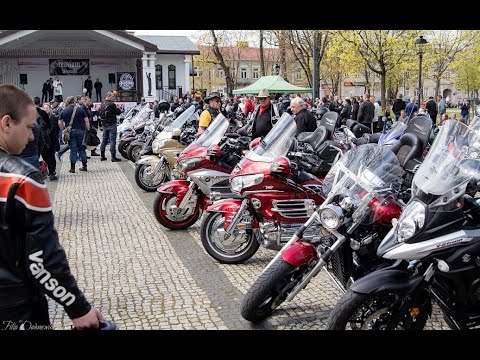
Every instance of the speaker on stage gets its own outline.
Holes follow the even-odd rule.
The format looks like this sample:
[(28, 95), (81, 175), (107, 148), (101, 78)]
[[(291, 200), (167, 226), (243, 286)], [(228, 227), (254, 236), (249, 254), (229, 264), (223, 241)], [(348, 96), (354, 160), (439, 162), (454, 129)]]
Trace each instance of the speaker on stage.
[(115, 76), (115, 74), (113, 73), (109, 73), (108, 78), (109, 76), (109, 83), (111, 84), (116, 83)]
[(20, 74), (20, 84), (28, 84), (27, 79), (27, 74)]

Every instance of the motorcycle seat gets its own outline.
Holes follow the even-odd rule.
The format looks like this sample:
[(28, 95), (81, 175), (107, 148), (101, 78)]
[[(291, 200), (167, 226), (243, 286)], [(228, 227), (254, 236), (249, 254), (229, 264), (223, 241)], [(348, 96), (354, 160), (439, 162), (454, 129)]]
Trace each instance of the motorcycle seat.
[(421, 156), (423, 152), (423, 147), (421, 142), (415, 134), (411, 133), (406, 133), (402, 135), (397, 143), (391, 146), (391, 150), (395, 153), (399, 161), (400, 166), (405, 167), (410, 160)]
[(318, 180), (318, 178), (311, 174), (307, 172), (303, 171), (299, 171), (297, 177), (297, 181), (300, 185), (301, 184), (310, 180)]
[(314, 132), (305, 132), (298, 135), (297, 140), (300, 142), (306, 143), (310, 144), (314, 151), (318, 151), (317, 150), (322, 144), (322, 143), (326, 141), (329, 135), (329, 133), (327, 129), (323, 126), (319, 126)]

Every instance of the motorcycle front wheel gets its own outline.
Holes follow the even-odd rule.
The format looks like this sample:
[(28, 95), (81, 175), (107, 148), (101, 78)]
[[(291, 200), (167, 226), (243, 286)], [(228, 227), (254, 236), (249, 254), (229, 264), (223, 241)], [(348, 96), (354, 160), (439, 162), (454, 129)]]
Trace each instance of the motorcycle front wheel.
[(154, 215), (159, 223), (165, 227), (174, 230), (182, 230), (187, 228), (194, 224), (198, 220), (200, 213), (200, 208), (197, 202), (192, 214), (186, 215), (187, 209), (176, 209), (175, 211), (173, 207), (176, 203), (176, 198), (175, 194), (163, 193), (157, 193), (153, 206)]
[[(202, 244), (208, 254), (221, 263), (234, 264), (242, 263), (251, 258), (257, 251), (260, 244), (256, 239), (251, 229), (246, 229), (244, 234), (233, 234), (224, 240), (222, 237), (225, 220), (225, 213), (211, 212), (206, 216), (201, 225), (201, 238)], [(216, 230), (222, 230), (220, 232)]]
[(142, 189), (148, 192), (152, 192), (156, 191), (159, 186), (168, 179), (168, 177), (163, 168), (159, 174), (152, 175), (151, 173), (153, 166), (149, 164), (144, 164), (142, 165), (137, 165), (135, 169), (135, 180), (138, 186)]
[(140, 144), (136, 143), (138, 144), (129, 144), (127, 148), (127, 158), (134, 163), (136, 162), (139, 156), (139, 154), (142, 149), (144, 144)]
[(120, 141), (120, 143), (118, 145), (117, 149), (122, 156), (123, 157), (128, 160), (129, 160), (127, 152), (127, 149), (131, 141), (130, 140), (128, 141)]
[[(431, 301), (426, 291), (420, 296), (416, 296), (416, 299), (404, 299), (405, 295), (401, 295), (391, 292), (376, 294), (359, 294), (349, 289), (339, 300), (330, 314), (327, 320), (326, 330), (422, 330), (426, 323), (431, 312)], [(405, 301), (409, 301), (405, 311), (401, 312), (398, 307)]]
[(243, 299), (241, 305), (241, 315), (247, 320), (253, 322), (261, 321), (270, 316), (277, 307), (283, 303), (294, 286), (298, 284), (301, 279), (301, 275), (306, 271), (307, 266), (295, 267), (285, 262), (281, 256), (267, 269), (261, 274), (250, 288)]

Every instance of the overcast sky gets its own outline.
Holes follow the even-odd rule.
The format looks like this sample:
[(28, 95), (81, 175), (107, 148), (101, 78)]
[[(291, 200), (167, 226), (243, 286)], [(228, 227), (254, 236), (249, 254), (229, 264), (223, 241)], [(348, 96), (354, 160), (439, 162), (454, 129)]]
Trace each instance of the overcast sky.
[(176, 36), (187, 36), (192, 40), (193, 40), (192, 35), (196, 33), (198, 31), (196, 30), (130, 30), (128, 31), (133, 31), (138, 35), (155, 35)]

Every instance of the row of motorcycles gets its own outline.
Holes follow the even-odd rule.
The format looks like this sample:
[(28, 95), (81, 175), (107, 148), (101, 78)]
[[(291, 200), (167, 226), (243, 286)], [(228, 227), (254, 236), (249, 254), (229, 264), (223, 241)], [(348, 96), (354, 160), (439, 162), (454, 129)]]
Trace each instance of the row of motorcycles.
[(380, 133), (370, 134), (369, 128), (352, 120), (338, 127), (338, 113), (325, 113), (314, 133), (302, 133), (295, 138), (297, 124), (290, 114), (284, 113), (264, 139), (251, 139), (251, 123), (239, 121), (235, 124), (220, 113), (202, 135), (187, 144), (177, 140), (188, 128), (187, 123), (198, 117), (190, 106), (169, 125), (158, 129), (152, 142), (152, 154), (139, 157), (135, 166), (143, 179), (156, 176), (147, 191), (157, 190), (153, 208), (156, 219), (164, 226), (173, 230), (186, 229), (197, 221), (201, 213), (205, 213), (200, 229), (202, 244), (208, 254), (221, 263), (238, 264), (250, 259), (261, 246), (278, 252), (249, 289), (241, 303), (241, 314), (245, 319), (255, 322), (266, 319), (284, 302), (292, 300), (323, 269), (344, 294), (330, 315), (327, 329), (422, 329), (431, 313), (431, 300), (437, 301), (452, 329), (465, 329), (478, 325), (480, 293), (478, 227), (480, 208), (474, 197), (480, 183), (480, 117), (476, 116), (469, 127), (452, 119), (444, 123), (432, 143), (433, 126), (429, 116), (418, 115), (407, 124), (397, 121), (393, 127)]

